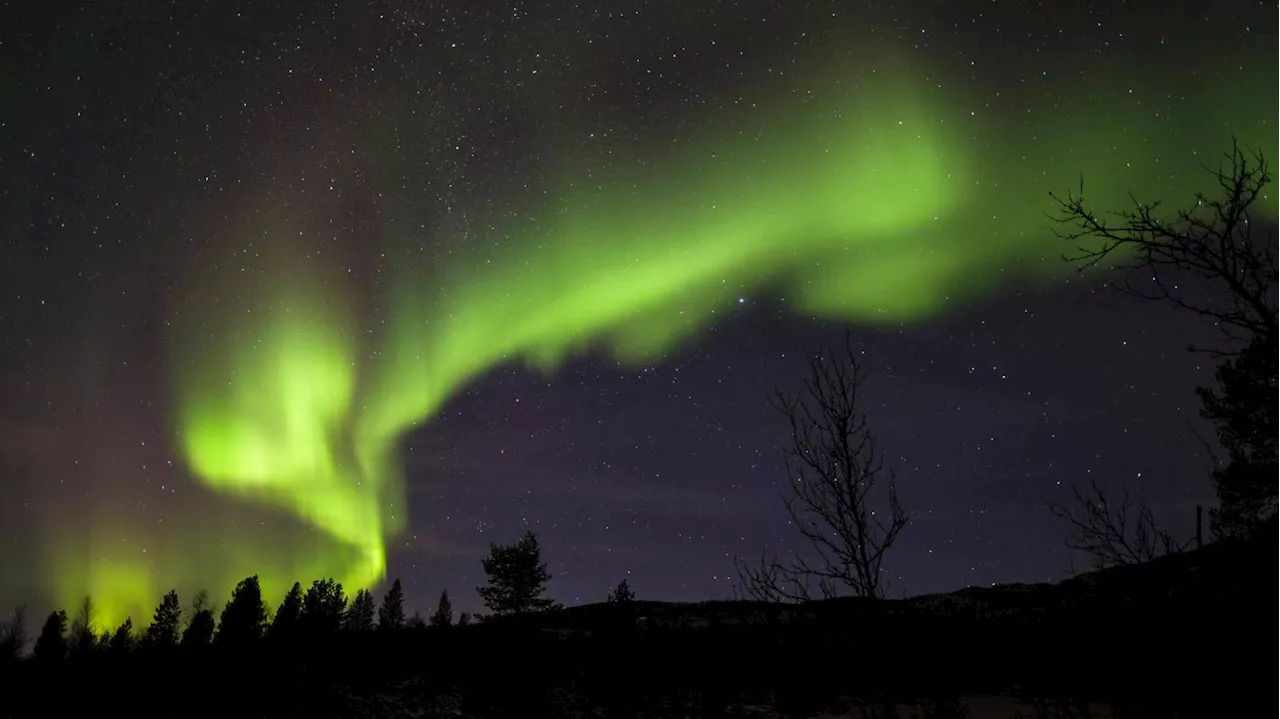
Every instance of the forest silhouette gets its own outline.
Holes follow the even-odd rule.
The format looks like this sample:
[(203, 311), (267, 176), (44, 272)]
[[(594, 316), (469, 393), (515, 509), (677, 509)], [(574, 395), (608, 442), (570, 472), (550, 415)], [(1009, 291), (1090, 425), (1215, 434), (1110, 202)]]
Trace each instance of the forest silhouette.
[[(1026, 716), (1087, 716), (1102, 704), (1119, 716), (1223, 716), (1268, 705), (1274, 666), (1239, 651), (1275, 607), (1275, 518), (1247, 537), (1085, 574), (1055, 585), (1005, 585), (902, 600), (846, 597), (798, 603), (735, 601), (677, 604), (637, 600), (624, 582), (601, 603), (572, 607), (507, 604), (472, 622), (465, 614), (455, 623), (445, 594), (430, 623), (406, 612), (399, 580), (382, 594), (375, 611), (368, 591), (346, 603), (343, 587), (327, 579), (292, 587), (272, 614), (253, 576), (236, 585), (213, 627), (211, 606), (201, 597), (184, 610), (174, 591), (164, 595), (143, 632), (130, 620), (111, 630), (94, 626), (91, 608), (71, 624), (62, 610), (48, 616), (25, 659), (19, 655), (22, 627), (7, 623), (0, 672), (5, 717), (123, 713), (135, 716), (505, 717), (510, 716), (750, 716), (751, 706), (791, 718), (843, 711), (847, 716), (965, 716), (975, 697), (1005, 696), (1021, 701)], [(540, 596), (542, 585), (524, 587), (525, 596)]]

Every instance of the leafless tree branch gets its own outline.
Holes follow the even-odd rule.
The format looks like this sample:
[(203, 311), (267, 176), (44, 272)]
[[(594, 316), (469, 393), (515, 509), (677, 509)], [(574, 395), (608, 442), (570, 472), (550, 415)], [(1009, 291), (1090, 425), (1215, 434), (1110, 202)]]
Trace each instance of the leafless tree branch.
[(1143, 500), (1133, 500), (1127, 489), (1122, 489), (1118, 498), (1094, 482), (1087, 492), (1073, 485), (1073, 499), (1070, 503), (1050, 502), (1047, 507), (1053, 515), (1065, 521), (1072, 528), (1072, 537), (1066, 542), (1069, 548), (1082, 552), (1090, 557), (1094, 569), (1143, 563), (1164, 555), (1184, 551), (1190, 543), (1176, 541), (1171, 534), (1159, 529), (1150, 506)]
[(762, 601), (803, 601), (849, 593), (858, 596), (883, 598), (887, 586), (882, 567), (884, 557), (910, 519), (898, 498), (895, 472), (885, 468), (880, 450), (857, 401), (863, 374), (848, 335), (842, 354), (828, 348), (810, 358), (804, 390), (798, 394), (776, 393), (771, 404), (787, 419), (792, 442), (787, 454), (788, 487), (781, 495), (789, 517), (807, 544), (806, 551), (795, 554), (789, 561), (763, 555), (757, 567), (736, 562), (743, 593)]
[(1203, 451), (1206, 473), (1211, 475), (1216, 471), (1222, 468), (1224, 464), (1218, 452), (1208, 438), (1196, 427), (1192, 423), (1187, 422), (1188, 433), (1192, 435)]
[[(1144, 203), (1131, 196), (1133, 209), (1100, 216), (1085, 204), (1083, 179), (1078, 190), (1063, 197), (1050, 193), (1059, 208), (1055, 220), (1065, 228), (1057, 233), (1063, 239), (1078, 243), (1075, 252), (1063, 257), (1083, 271), (1101, 264), (1122, 272), (1124, 277), (1113, 287), (1132, 296), (1162, 301), (1207, 319), (1223, 332), (1226, 350), (1198, 349), (1216, 355), (1233, 355), (1255, 337), (1275, 339), (1277, 324), (1276, 290), (1277, 255), (1275, 234), (1262, 232), (1251, 223), (1250, 208), (1273, 178), (1261, 152), (1245, 152), (1235, 140), (1217, 168), (1206, 168), (1222, 192), (1216, 198), (1197, 192), (1194, 205), (1167, 218), (1159, 202)], [(1212, 297), (1193, 297), (1177, 280), (1189, 276), (1206, 281), (1196, 285), (1210, 288)]]
[(77, 613), (70, 626), (69, 637), (70, 646), (75, 651), (80, 653), (91, 651), (94, 647), (98, 638), (95, 627), (97, 623), (95, 615), (95, 606), (90, 596), (84, 596), (78, 608)]

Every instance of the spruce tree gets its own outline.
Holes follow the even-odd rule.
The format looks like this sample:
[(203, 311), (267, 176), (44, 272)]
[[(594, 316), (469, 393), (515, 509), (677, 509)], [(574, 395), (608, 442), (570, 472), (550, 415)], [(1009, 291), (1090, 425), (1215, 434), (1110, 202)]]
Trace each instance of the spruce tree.
[(222, 610), (216, 640), (221, 644), (237, 644), (257, 640), (262, 637), (267, 620), (267, 610), (262, 597), (258, 576), (254, 575), (239, 582), (232, 594), (229, 602)]
[(435, 612), (430, 619), (430, 625), (437, 627), (447, 627), (452, 625), (452, 610), (451, 603), (446, 590), (441, 593), (437, 608)]
[(151, 625), (147, 629), (145, 635), (145, 643), (147, 647), (152, 648), (163, 649), (175, 646), (178, 642), (182, 611), (176, 590), (170, 590), (162, 599), (155, 611)]
[(268, 630), (268, 635), (274, 639), (289, 639), (296, 638), (300, 631), (303, 594), (300, 582), (295, 582), (286, 595), (276, 613)]
[(347, 602), (342, 586), (331, 579), (315, 580), (304, 596), (302, 602), (301, 621), (304, 631), (312, 636), (325, 636), (335, 634), (341, 626)]
[(376, 608), (372, 594), (366, 589), (360, 589), (356, 594), (343, 618), (343, 629), (349, 632), (360, 633), (371, 631), (374, 627), (374, 620)]
[(121, 653), (126, 653), (133, 650), (135, 641), (132, 622), (131, 618), (126, 618), (122, 624), (118, 627), (112, 637), (110, 647), (112, 652)]
[(391, 630), (403, 628), (405, 624), (405, 617), (403, 605), (403, 594), (400, 580), (396, 579), (390, 589), (386, 594), (378, 611), (378, 629), (383, 630)]
[(1221, 540), (1248, 537), (1276, 513), (1278, 464), (1277, 441), (1277, 351), (1275, 343), (1256, 338), (1244, 351), (1222, 363), (1216, 371), (1217, 388), (1196, 388), (1202, 402), (1201, 416), (1213, 422), (1220, 443), (1227, 452), (1227, 463), (1214, 471), (1213, 480), (1220, 506), (1210, 510), (1210, 523), (1215, 536)]
[(608, 597), (608, 602), (613, 603), (625, 603), (634, 601), (635, 597), (634, 593), (630, 588), (626, 579), (622, 580)]
[(67, 649), (66, 643), (67, 617), (65, 611), (57, 610), (48, 615), (33, 649), (33, 658), (39, 661), (57, 661), (65, 658)]

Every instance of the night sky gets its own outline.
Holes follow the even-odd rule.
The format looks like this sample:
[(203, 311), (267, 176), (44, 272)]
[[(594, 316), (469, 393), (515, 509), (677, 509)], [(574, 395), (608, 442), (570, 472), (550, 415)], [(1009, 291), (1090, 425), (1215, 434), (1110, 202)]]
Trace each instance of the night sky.
[(768, 396), (802, 381), (804, 354), (849, 333), (864, 358), (866, 407), (914, 520), (887, 561), (893, 597), (1000, 582), (1061, 580), (1073, 560), (1044, 504), (1091, 480), (1140, 493), (1176, 534), (1191, 532), (1194, 505), (1213, 501), (1193, 388), (1212, 379), (1212, 362), (1184, 349), (1213, 330), (1173, 310), (1107, 292), (1105, 274), (1078, 275), (1061, 262), (1048, 193), (1077, 186), (1104, 207), (1124, 207), (1127, 191), (1184, 205), (1233, 136), (1276, 157), (1275, 6), (1248, 2), (648, 2), (610, 3), (332, 2), (328, 3), (13, 3), (1, 10), (0, 221), (0, 602), (46, 608), (92, 592), (107, 620), (149, 613), (163, 591), (207, 589), (222, 602), (237, 578), (259, 572), (274, 602), (290, 582), (334, 575), (350, 588), (400, 576), (411, 608), (428, 612), (444, 588), (460, 610), (476, 610), (486, 548), (535, 530), (554, 576), (549, 593), (567, 604), (599, 601), (624, 577), (641, 598), (686, 601), (729, 597), (735, 556), (793, 547), (778, 493), (787, 433)]

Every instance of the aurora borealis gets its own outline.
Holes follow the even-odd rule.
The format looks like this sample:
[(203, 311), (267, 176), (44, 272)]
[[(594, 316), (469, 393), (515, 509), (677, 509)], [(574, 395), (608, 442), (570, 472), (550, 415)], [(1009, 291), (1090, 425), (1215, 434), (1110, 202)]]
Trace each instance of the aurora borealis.
[[(1140, 9), (1112, 19), (1125, 39), (1098, 46), (1063, 13), (996, 48), (919, 8), (899, 13), (788, 13), (765, 3), (739, 17), (724, 7), (688, 16), (674, 4), (648, 4), (629, 12), (562, 19), (553, 8), (516, 8), (514, 19), (442, 6), (386, 4), (384, 8), (316, 11), (321, 29), (265, 13), (247, 30), (229, 9), (154, 20), (202, 37), (154, 81), (164, 99), (153, 104), (137, 73), (156, 58), (124, 55), (98, 68), (95, 125), (41, 135), (42, 121), (75, 108), (26, 81), (29, 116), (6, 133), (40, 187), (75, 188), (53, 205), (8, 181), (7, 224), (19, 247), (38, 248), (71, 217), (80, 234), (53, 250), (58, 266), (24, 272), (40, 251), (16, 253), (5, 282), (22, 289), (5, 314), (7, 343), (35, 332), (47, 348), (9, 352), (6, 367), (46, 367), (12, 374), (5, 387), (27, 381), (5, 423), (60, 428), (38, 458), (29, 437), (6, 446), (15, 494), (30, 506), (5, 538), (40, 558), (11, 562), (23, 578), (5, 589), (68, 606), (89, 592), (106, 623), (147, 615), (165, 589), (223, 591), (255, 572), (272, 598), (296, 579), (332, 576), (352, 588), (380, 583), (404, 538), (431, 534), (412, 520), (434, 511), (419, 495), (447, 480), (404, 457), (407, 436), (428, 431), (453, 400), (495, 371), (525, 367), (551, 387), (571, 361), (617, 359), (619, 373), (680, 361), (749, 298), (765, 298), (780, 315), (878, 330), (924, 327), (1020, 288), (1049, 291), (1072, 276), (1052, 235), (1048, 192), (1073, 189), (1083, 173), (1087, 197), (1104, 209), (1124, 205), (1129, 193), (1179, 204), (1205, 185), (1201, 164), (1213, 161), (1233, 136), (1276, 157), (1276, 71), (1249, 63), (1275, 54), (1275, 34), (1208, 35), (1176, 18), (1144, 23)], [(116, 461), (124, 450), (80, 439), (96, 458), (59, 465), (57, 447), (105, 425), (128, 428), (161, 426), (127, 461), (164, 474), (183, 497), (143, 500), (125, 471), (98, 478), (87, 465)], [(128, 12), (112, 21), (93, 10), (30, 41), (89, 62), (62, 34), (112, 36), (167, 57), (165, 46), (140, 35)], [(73, 257), (101, 255), (130, 242), (53, 300), (65, 321), (35, 319), (45, 272), (73, 278)], [(100, 400), (123, 357), (133, 357), (127, 403)], [(40, 53), (39, 71), (73, 99), (89, 92)], [(36, 172), (48, 154), (75, 171)], [(1018, 10), (1007, 10), (1005, 23), (1032, 22)], [(57, 379), (83, 377), (79, 393)], [(77, 497), (50, 487), (66, 480)]]

